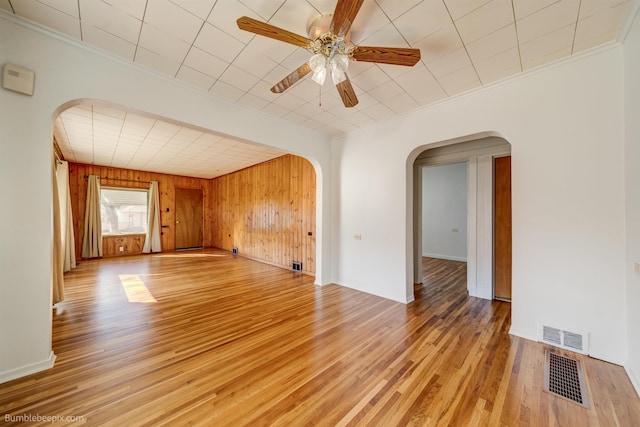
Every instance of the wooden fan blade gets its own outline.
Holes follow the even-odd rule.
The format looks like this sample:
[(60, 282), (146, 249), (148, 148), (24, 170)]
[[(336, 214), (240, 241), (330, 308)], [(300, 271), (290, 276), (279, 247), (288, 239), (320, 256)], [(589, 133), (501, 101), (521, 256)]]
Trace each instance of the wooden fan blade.
[(249, 17), (243, 16), (237, 20), (237, 24), (240, 29), (257, 34), (305, 48), (309, 46), (313, 41), (306, 37), (298, 35), (270, 24), (259, 21)]
[(339, 38), (345, 36), (348, 32), (354, 20), (364, 1), (365, 0), (338, 0), (336, 7), (334, 11), (330, 27), (330, 31), (337, 35)]
[(281, 93), (290, 87), (309, 73), (312, 71), (308, 63), (304, 63), (304, 64), (283, 79), (271, 88), (272, 93)]
[(342, 82), (337, 84), (336, 87), (338, 91), (343, 102), (344, 106), (348, 108), (353, 107), (358, 104), (358, 100), (354, 90), (349, 79), (345, 73), (345, 80)]
[(411, 48), (395, 48), (379, 47), (357, 46), (353, 53), (353, 58), (358, 61), (367, 62), (383, 63), (395, 65), (412, 66), (416, 64), (421, 58), (420, 50)]

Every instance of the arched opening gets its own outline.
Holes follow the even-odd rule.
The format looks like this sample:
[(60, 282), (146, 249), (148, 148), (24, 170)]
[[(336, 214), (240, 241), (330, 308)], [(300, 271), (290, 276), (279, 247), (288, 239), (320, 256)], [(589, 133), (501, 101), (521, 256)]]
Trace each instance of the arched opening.
[[(412, 234), (413, 246), (412, 260), (414, 289), (418, 289), (424, 280), (425, 264), (433, 260), (448, 260), (465, 264), (467, 295), (487, 299), (510, 299), (510, 273), (511, 239), (502, 230), (510, 231), (510, 162), (508, 168), (495, 167), (497, 161), (501, 164), (499, 159), (510, 159), (511, 145), (502, 137), (483, 134), (442, 143), (434, 147), (422, 147), (414, 152), (416, 156), (413, 162), (413, 230)], [(500, 193), (496, 193), (496, 182), (504, 182), (507, 178), (509, 184), (498, 192), (508, 191), (507, 198), (501, 197)], [(496, 277), (503, 283), (508, 282), (508, 293), (500, 288), (496, 294)], [(507, 211), (495, 206), (497, 202), (508, 205)], [(508, 177), (496, 177), (496, 171), (503, 174), (508, 172)], [(508, 263), (496, 264), (496, 260), (504, 261), (508, 259)], [(496, 218), (496, 212), (504, 214)]]
[[(306, 218), (280, 218), (276, 215), (262, 215), (253, 208), (254, 218), (259, 216), (272, 220), (276, 218), (302, 228), (287, 242), (277, 243), (280, 259), (274, 261), (270, 253), (263, 259), (252, 254), (246, 254), (253, 258), (285, 267), (296, 261), (303, 261), (303, 271), (316, 277), (316, 282), (321, 284), (322, 261), (321, 252), (323, 191), (320, 166), (317, 161), (266, 145), (248, 141), (163, 117), (132, 110), (122, 106), (95, 100), (79, 100), (66, 103), (58, 108), (54, 117), (54, 151), (74, 165), (70, 175), (75, 185), (71, 197), (75, 198), (76, 236), (76, 254), (82, 240), (83, 196), (86, 192), (85, 175), (94, 174), (102, 177), (105, 184), (112, 187), (141, 188), (161, 176), (166, 176), (160, 180), (160, 210), (163, 250), (177, 250), (177, 218), (174, 214), (177, 210), (177, 189), (197, 189), (204, 197), (204, 233), (203, 246), (219, 247), (214, 236), (222, 237), (233, 233), (214, 229), (211, 218), (215, 201), (213, 181), (222, 176), (268, 163), (287, 156), (297, 160), (281, 163), (292, 170), (280, 171), (277, 165), (264, 172), (264, 177), (255, 176), (251, 182), (256, 185), (274, 180), (295, 179), (305, 184), (294, 186), (297, 192), (308, 191), (304, 195), (296, 194), (293, 200), (286, 194), (281, 205), (288, 207), (294, 199), (304, 201), (305, 207), (295, 207), (296, 215)], [(119, 236), (119, 243), (109, 246), (108, 257), (137, 253), (142, 245), (139, 238), (130, 241)], [(291, 247), (302, 248), (300, 256), (283, 248), (290, 243)], [(246, 189), (250, 182), (234, 182), (235, 187)], [(304, 260), (294, 259), (281, 261), (287, 257), (304, 256)], [(280, 193), (284, 184), (271, 185)], [(229, 239), (229, 247), (229, 251), (237, 245)], [(268, 230), (274, 228), (264, 223), (261, 228)], [(271, 204), (264, 202), (264, 208)]]

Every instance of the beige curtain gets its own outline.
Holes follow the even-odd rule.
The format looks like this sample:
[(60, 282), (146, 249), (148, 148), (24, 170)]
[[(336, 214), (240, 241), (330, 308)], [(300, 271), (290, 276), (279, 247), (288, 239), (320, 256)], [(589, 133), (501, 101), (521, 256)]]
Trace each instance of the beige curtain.
[(56, 174), (56, 160), (54, 156), (51, 170), (52, 176), (52, 190), (53, 194), (52, 201), (53, 230), (52, 241), (53, 246), (52, 251), (52, 305), (64, 300), (64, 291), (63, 262), (64, 254), (62, 248), (60, 207), (58, 193), (58, 186)]
[(58, 188), (60, 214), (61, 236), (63, 259), (63, 271), (66, 272), (76, 267), (75, 243), (72, 212), (69, 182), (69, 173), (68, 162), (64, 161), (56, 161), (56, 173)]
[(150, 186), (148, 202), (148, 227), (144, 245), (143, 248), (143, 253), (161, 252), (160, 212), (159, 205), (159, 196), (158, 181), (151, 181)]
[(102, 256), (102, 235), (100, 209), (100, 190), (99, 177), (91, 174), (88, 178), (88, 180), (84, 226), (84, 232), (82, 250), (82, 258), (93, 258)]

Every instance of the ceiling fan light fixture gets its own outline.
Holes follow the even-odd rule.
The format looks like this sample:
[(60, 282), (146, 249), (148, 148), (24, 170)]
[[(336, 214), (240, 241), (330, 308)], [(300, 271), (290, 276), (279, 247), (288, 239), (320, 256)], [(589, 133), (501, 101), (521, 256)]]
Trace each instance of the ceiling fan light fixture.
[(346, 80), (346, 76), (345, 74), (348, 68), (349, 63), (349, 59), (348, 55), (336, 54), (329, 62), (333, 83), (336, 85)]
[(349, 60), (350, 62), (349, 56), (346, 54), (336, 54), (332, 59), (333, 67), (339, 70), (343, 73), (347, 71), (349, 64)]
[(327, 66), (328, 68), (327, 59), (322, 53), (317, 53), (312, 56), (309, 61), (309, 66), (313, 73), (312, 80), (321, 85), (323, 85), (327, 75)]
[(331, 14), (323, 14), (314, 19), (309, 25), (307, 33), (308, 33), (311, 40), (316, 40), (322, 35), (328, 32), (330, 27), (331, 22), (333, 15)]
[(325, 68), (321, 68), (314, 72), (312, 76), (312, 80), (322, 86), (326, 80), (327, 72), (326, 66)]
[(327, 58), (321, 53), (317, 53), (312, 56), (308, 62), (311, 69), (314, 73), (318, 72), (322, 69), (326, 69), (327, 65)]

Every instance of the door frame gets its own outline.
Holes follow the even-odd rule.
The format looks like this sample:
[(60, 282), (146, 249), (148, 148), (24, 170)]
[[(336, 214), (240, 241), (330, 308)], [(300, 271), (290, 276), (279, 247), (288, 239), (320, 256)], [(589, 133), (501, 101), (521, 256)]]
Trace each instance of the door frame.
[[(204, 248), (205, 238), (205, 223), (204, 221), (205, 217), (204, 194), (204, 189), (202, 188), (176, 186), (174, 189), (174, 250), (183, 250)], [(201, 192), (202, 208), (202, 238), (200, 247), (194, 247), (178, 248), (177, 231), (178, 231), (176, 225), (178, 213), (177, 207), (178, 203), (177, 198), (177, 190), (196, 190)]]
[(493, 276), (494, 272), (493, 223), (494, 219), (493, 210), (494, 199), (493, 194), (494, 177), (493, 158), (511, 155), (511, 146), (505, 139), (498, 137), (489, 137), (425, 149), (419, 154), (413, 164), (413, 276), (415, 285), (422, 282), (422, 167), (467, 162), (467, 288), (469, 296), (492, 300), (494, 296), (494, 285)]

